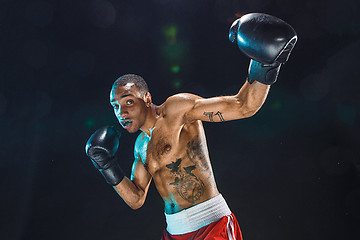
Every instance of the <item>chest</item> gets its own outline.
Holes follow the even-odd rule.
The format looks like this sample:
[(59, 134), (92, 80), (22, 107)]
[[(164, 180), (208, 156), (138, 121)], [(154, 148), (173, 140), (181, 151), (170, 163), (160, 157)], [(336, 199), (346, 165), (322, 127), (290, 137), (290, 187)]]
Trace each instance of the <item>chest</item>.
[(182, 158), (188, 155), (189, 151), (189, 145), (192, 141), (192, 139), (205, 138), (203, 133), (203, 129), (201, 123), (199, 124), (188, 124), (181, 128), (177, 130), (173, 127), (169, 129), (169, 128), (158, 126), (154, 129), (151, 135), (146, 138), (143, 142), (140, 154), (144, 165), (148, 172), (154, 176), (158, 171), (162, 169), (166, 169), (166, 165), (170, 163), (175, 162), (178, 158)]
[(175, 135), (173, 133), (169, 132), (162, 128), (159, 128), (154, 131), (150, 141), (148, 142), (147, 146), (146, 159), (144, 163), (147, 170), (152, 174), (154, 174), (166, 164), (176, 153), (179, 147), (179, 138)]

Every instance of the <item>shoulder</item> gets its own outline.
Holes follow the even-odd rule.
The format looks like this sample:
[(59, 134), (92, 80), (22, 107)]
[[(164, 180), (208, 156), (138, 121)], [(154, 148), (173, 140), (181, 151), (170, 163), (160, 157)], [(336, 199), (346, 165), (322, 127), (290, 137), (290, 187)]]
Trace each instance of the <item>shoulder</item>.
[(201, 99), (201, 97), (197, 95), (189, 93), (180, 93), (173, 95), (166, 99), (165, 103), (171, 103), (180, 101), (181, 102), (193, 101), (199, 99)]
[(169, 115), (171, 116), (173, 115), (180, 116), (184, 114), (188, 111), (192, 109), (198, 99), (202, 99), (201, 97), (194, 94), (188, 93), (180, 93), (169, 97), (161, 106), (162, 113), (165, 115)]

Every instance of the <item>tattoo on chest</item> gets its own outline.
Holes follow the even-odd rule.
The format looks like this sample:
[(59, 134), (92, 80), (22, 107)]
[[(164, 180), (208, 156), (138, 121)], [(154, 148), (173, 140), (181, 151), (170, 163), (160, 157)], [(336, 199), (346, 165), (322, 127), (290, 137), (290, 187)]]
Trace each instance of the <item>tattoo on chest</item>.
[(214, 114), (214, 112), (204, 112), (203, 115), (207, 116), (209, 119), (209, 121), (214, 122), (214, 117), (217, 116), (221, 122), (224, 121), (225, 121), (223, 117), (221, 112), (219, 111)]
[(205, 188), (204, 184), (192, 171), (196, 169), (196, 165), (185, 167), (181, 167), (182, 159), (180, 158), (175, 161), (165, 166), (170, 169), (170, 173), (174, 174), (175, 176), (174, 182), (168, 184), (174, 186), (176, 190), (182, 198), (191, 203), (196, 203), (204, 193)]

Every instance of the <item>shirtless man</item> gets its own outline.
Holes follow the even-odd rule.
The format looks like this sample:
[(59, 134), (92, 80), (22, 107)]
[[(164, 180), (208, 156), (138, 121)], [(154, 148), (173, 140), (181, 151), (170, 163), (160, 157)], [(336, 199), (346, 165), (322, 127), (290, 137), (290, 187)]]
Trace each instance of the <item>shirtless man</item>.
[[(152, 179), (165, 204), (165, 214), (167, 226), (161, 239), (242, 239), (238, 223), (217, 188), (210, 161), (202, 121), (213, 122), (229, 121), (249, 117), (255, 114), (262, 106), (267, 96), (271, 84), (275, 83), (281, 64), (286, 62), (297, 38), (294, 30), (287, 24), (274, 17), (263, 14), (248, 14), (233, 23), (229, 36), (231, 41), (237, 40), (238, 47), (252, 59), (250, 63), (248, 79), (236, 95), (209, 98), (205, 99), (193, 94), (183, 93), (170, 96), (160, 107), (154, 104), (145, 81), (139, 76), (132, 74), (125, 75), (116, 80), (111, 90), (110, 97), (110, 102), (114, 109), (114, 113), (122, 127), (131, 133), (141, 131), (135, 143), (134, 154), (135, 158), (130, 178), (126, 177), (117, 163), (116, 152), (119, 145), (119, 136), (116, 130), (109, 126), (101, 128), (92, 135), (86, 145), (86, 151), (94, 164), (122, 198), (132, 209), (138, 209), (143, 205)], [(246, 41), (252, 41), (250, 47)], [(263, 31), (270, 28), (274, 31)], [(248, 29), (259, 29), (252, 32)]]

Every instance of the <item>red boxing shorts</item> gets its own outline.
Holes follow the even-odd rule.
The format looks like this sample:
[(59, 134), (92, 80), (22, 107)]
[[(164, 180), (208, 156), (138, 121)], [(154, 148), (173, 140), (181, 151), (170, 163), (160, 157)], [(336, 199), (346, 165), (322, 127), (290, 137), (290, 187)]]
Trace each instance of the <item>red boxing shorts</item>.
[(166, 214), (167, 229), (163, 231), (162, 240), (218, 240), (222, 239), (235, 240), (242, 240), (242, 237), (239, 225), (233, 213), (232, 214), (221, 194), (202, 203), (174, 214)]
[(239, 225), (233, 213), (229, 215), (224, 217), (217, 222), (210, 223), (209, 225), (203, 227), (196, 231), (184, 234), (176, 235), (172, 235), (165, 229), (162, 236), (162, 240), (226, 240), (242, 240), (242, 237)]

